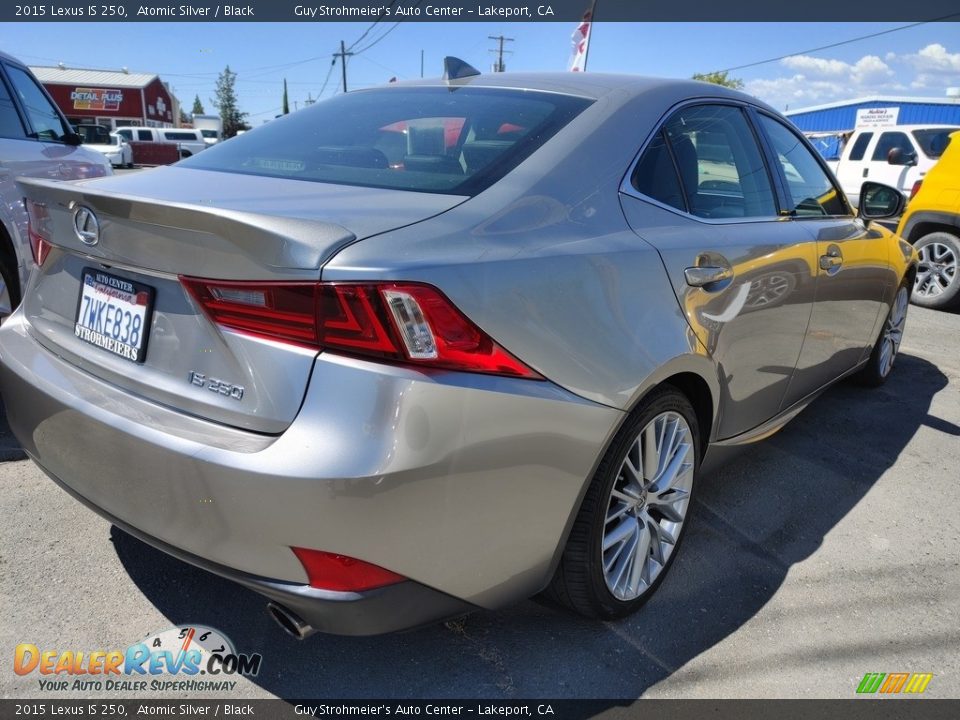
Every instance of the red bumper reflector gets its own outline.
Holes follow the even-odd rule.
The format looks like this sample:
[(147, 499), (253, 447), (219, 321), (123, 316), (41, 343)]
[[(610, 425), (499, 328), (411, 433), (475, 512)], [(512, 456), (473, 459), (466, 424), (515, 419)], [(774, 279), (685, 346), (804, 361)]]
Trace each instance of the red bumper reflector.
[(398, 583), (408, 579), (381, 567), (347, 556), (316, 550), (291, 547), (306, 571), (310, 586), (319, 589), (348, 592), (360, 592)]

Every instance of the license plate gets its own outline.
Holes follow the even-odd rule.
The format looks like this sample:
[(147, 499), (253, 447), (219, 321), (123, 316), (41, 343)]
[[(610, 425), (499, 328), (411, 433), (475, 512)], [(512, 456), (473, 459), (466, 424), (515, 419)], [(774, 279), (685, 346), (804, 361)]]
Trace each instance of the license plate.
[(90, 268), (84, 268), (75, 326), (75, 335), (82, 340), (133, 362), (140, 363), (144, 361), (153, 302), (155, 290), (151, 287)]

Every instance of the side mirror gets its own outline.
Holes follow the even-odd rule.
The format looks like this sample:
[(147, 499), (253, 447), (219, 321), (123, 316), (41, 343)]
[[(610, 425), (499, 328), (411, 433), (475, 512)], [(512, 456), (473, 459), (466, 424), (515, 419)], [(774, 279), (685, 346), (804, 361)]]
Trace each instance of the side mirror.
[(897, 217), (902, 213), (906, 204), (906, 199), (900, 191), (893, 187), (879, 183), (869, 181), (864, 183), (861, 187), (859, 205), (859, 217), (865, 220), (876, 220)]
[(80, 146), (83, 142), (83, 137), (79, 133), (75, 132), (71, 132), (64, 135), (62, 139), (65, 144), (71, 146)]
[(889, 152), (887, 158), (887, 162), (892, 165), (905, 166), (913, 166), (917, 164), (917, 159), (915, 154), (906, 152), (900, 147), (894, 147)]

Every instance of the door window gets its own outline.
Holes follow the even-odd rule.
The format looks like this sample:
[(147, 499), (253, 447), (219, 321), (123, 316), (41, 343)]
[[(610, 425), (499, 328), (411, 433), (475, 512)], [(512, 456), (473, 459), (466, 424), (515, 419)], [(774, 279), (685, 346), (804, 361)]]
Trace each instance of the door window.
[(778, 121), (766, 115), (759, 114), (760, 123), (769, 140), (780, 163), (790, 194), (788, 210), (793, 216), (840, 216), (852, 214), (842, 195), (813, 154), (793, 131)]
[(676, 112), (665, 124), (664, 131), (675, 161), (689, 212), (700, 217), (720, 219), (776, 216), (777, 212), (771, 180), (755, 137), (742, 110), (737, 107), (712, 104), (684, 108)]
[(849, 160), (854, 161), (859, 161), (863, 159), (868, 145), (873, 136), (873, 132), (867, 132), (859, 135), (852, 148), (849, 156)]
[(138, 130), (137, 132), (139, 141), (152, 141), (153, 139), (152, 130)]
[(38, 84), (27, 72), (15, 66), (7, 66), (9, 77), (26, 113), (34, 135), (38, 139), (48, 141), (59, 141), (71, 131), (65, 124), (60, 114), (56, 108), (48, 99)]
[(18, 112), (4, 82), (0, 79), (0, 137), (15, 138), (25, 138), (25, 132)]
[(890, 150), (899, 147), (905, 153), (915, 153), (914, 147), (906, 134), (902, 132), (891, 132), (882, 133), (873, 152), (872, 160), (886, 162)]

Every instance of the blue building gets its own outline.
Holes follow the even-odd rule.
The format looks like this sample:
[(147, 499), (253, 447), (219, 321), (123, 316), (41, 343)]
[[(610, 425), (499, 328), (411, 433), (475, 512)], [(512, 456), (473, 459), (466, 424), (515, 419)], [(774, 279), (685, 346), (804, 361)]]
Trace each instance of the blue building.
[(843, 144), (848, 136), (858, 126), (858, 115), (871, 110), (889, 109), (890, 113), (896, 113), (896, 125), (934, 124), (960, 126), (960, 97), (948, 97), (934, 98), (874, 96), (791, 110), (784, 113), (799, 129), (811, 139), (825, 158), (830, 159), (838, 157)]

